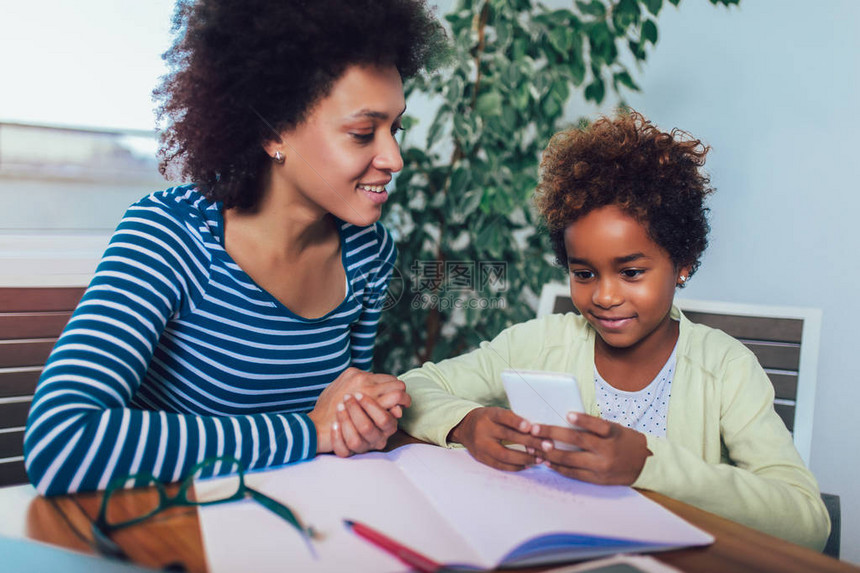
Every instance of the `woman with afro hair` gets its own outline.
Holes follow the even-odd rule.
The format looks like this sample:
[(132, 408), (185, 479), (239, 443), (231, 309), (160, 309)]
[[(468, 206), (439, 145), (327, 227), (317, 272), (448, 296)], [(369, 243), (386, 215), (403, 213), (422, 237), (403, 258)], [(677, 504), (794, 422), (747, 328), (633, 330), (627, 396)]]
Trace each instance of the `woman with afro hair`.
[(402, 382), (390, 375), (369, 373), (379, 315), (396, 256), (391, 236), (378, 222), (393, 175), (403, 167), (396, 136), (405, 108), (402, 80), (428, 68), (445, 47), (445, 34), (422, 0), (180, 0), (174, 20), (175, 43), (165, 56), (171, 70), (154, 94), (160, 105), (162, 174), (193, 183), (154, 193), (131, 206), (120, 222), (86, 292), (46, 364), (31, 407), (25, 439), (25, 463), (31, 481), (43, 495), (103, 489), (116, 477), (148, 474), (164, 482), (182, 480), (197, 463), (210, 457), (233, 456), (246, 470), (291, 463), (332, 451), (341, 456), (383, 447), (410, 399)]
[[(663, 132), (635, 111), (555, 135), (543, 155), (537, 200), (559, 263), (569, 272), (571, 300), (579, 313), (555, 314), (510, 327), (472, 353), (415, 369), (402, 376), (413, 401), (402, 422), (403, 429), (418, 438), (443, 445), (463, 444), (477, 460), (505, 471), (541, 463), (570, 478), (601, 484), (621, 484), (656, 491), (791, 541), (820, 549), (828, 537), (828, 516), (812, 474), (805, 467), (784, 424), (773, 408), (774, 388), (752, 352), (719, 330), (691, 323), (673, 304), (676, 288), (682, 288), (696, 270), (707, 243), (706, 197), (712, 190), (702, 168), (708, 148), (682, 131)], [(584, 408), (583, 413), (566, 413), (567, 427), (531, 423), (508, 409), (500, 373), (505, 369), (553, 371), (575, 375)], [(505, 443), (521, 444), (521, 449), (506, 448)]]

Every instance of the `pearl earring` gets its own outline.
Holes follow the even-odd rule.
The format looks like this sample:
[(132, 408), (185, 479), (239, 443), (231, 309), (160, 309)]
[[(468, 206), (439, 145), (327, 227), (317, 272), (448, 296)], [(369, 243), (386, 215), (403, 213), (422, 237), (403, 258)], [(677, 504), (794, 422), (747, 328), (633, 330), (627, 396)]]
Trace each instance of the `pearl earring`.
[(279, 150), (275, 152), (276, 153), (272, 156), (272, 160), (276, 163), (279, 164), (283, 164), (285, 161), (285, 157), (283, 153)]

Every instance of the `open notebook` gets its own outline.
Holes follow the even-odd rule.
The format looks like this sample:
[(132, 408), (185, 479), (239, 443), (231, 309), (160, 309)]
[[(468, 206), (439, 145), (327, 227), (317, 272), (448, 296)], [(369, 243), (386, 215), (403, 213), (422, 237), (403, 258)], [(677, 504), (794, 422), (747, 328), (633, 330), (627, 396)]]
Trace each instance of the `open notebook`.
[[(317, 556), (313, 556), (296, 530), (251, 500), (201, 508), (199, 517), (210, 573), (241, 570), (256, 571), (406, 571), (407, 566), (345, 529), (343, 518), (359, 520), (438, 562), (481, 569), (576, 560), (623, 552), (656, 551), (711, 543), (713, 538), (627, 486), (596, 486), (563, 477), (542, 467), (515, 473), (498, 471), (477, 462), (464, 450), (451, 450), (417, 443), (387, 453), (370, 453), (346, 459), (323, 455), (309, 462), (246, 475), (247, 483), (291, 507), (305, 523), (323, 534), (314, 544)], [(196, 483), (199, 493), (225, 487), (224, 478)]]

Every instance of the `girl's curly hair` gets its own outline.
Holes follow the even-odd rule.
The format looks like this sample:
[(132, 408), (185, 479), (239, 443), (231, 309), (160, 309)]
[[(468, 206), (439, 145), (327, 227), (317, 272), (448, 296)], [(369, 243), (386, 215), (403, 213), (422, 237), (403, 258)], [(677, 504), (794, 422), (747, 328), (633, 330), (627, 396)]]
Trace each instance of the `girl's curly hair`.
[(604, 117), (583, 129), (569, 129), (555, 135), (544, 152), (540, 167), (540, 179), (534, 200), (548, 230), (557, 264), (568, 266), (563, 234), (567, 226), (597, 208), (615, 204), (648, 228), (650, 238), (667, 252), (676, 266), (690, 266), (690, 277), (694, 273), (707, 246), (709, 227), (704, 199), (713, 191), (708, 175), (701, 170), (710, 147), (677, 128), (664, 133), (636, 111), (629, 111), (612, 119)]
[(262, 189), (261, 179), (271, 164), (261, 144), (278, 139), (280, 133), (301, 123), (316, 102), (327, 95), (333, 84), (350, 65), (394, 65), (404, 79), (432, 66), (448, 51), (443, 28), (421, 0), (179, 0), (173, 22), (174, 44), (164, 55), (170, 70), (153, 94), (159, 105), (158, 118), (165, 128), (160, 137), (160, 170), (163, 175), (196, 182), (209, 199), (223, 202), (225, 207), (252, 208), (258, 203)]

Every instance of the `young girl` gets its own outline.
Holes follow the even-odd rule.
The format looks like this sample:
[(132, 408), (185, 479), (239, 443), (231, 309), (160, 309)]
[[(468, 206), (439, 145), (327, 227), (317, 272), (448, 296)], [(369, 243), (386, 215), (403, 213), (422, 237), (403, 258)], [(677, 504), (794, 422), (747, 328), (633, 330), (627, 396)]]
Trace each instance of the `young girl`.
[[(442, 445), (463, 444), (475, 458), (498, 469), (515, 470), (542, 463), (566, 476), (598, 484), (623, 484), (656, 491), (786, 539), (820, 549), (828, 536), (829, 520), (814, 479), (801, 460), (784, 425), (773, 408), (774, 389), (752, 353), (723, 332), (689, 322), (673, 304), (674, 292), (692, 277), (707, 243), (705, 196), (711, 191), (707, 177), (701, 171), (708, 148), (679, 132), (663, 133), (636, 112), (556, 135), (543, 156), (536, 202), (547, 225), (558, 262), (569, 269), (571, 299), (580, 314), (554, 315), (513, 326), (469, 354), (416, 369), (402, 376), (413, 401), (401, 424), (413, 436)], [(509, 411), (499, 373), (506, 368), (570, 372), (577, 378), (586, 413), (567, 416), (577, 429), (532, 424)], [(575, 445), (578, 451), (554, 447), (554, 440)], [(504, 442), (524, 445), (520, 450), (505, 447)]]
[(388, 194), (386, 187), (403, 165), (395, 137), (405, 108), (402, 79), (420, 71), (445, 37), (422, 0), (280, 0), (199, 0), (178, 2), (175, 24), (178, 39), (166, 58), (172, 69), (157, 93), (167, 130), (162, 134), (162, 169), (177, 164), (179, 176), (197, 183), (154, 193), (131, 207), (121, 221), (87, 291), (47, 362), (33, 401), (25, 438), (25, 462), (31, 482), (45, 495), (105, 488), (113, 478), (142, 472), (165, 482), (180, 480), (196, 463), (213, 456), (232, 455), (248, 469), (284, 464), (332, 451), (342, 456), (384, 446), (409, 398), (394, 376), (369, 373), (380, 307), (396, 255), (390, 235), (377, 223)]

